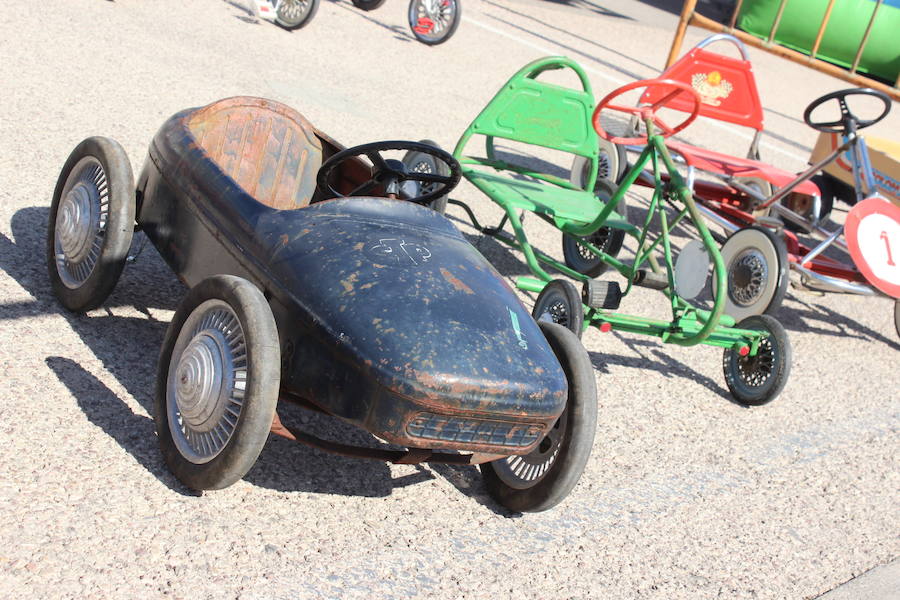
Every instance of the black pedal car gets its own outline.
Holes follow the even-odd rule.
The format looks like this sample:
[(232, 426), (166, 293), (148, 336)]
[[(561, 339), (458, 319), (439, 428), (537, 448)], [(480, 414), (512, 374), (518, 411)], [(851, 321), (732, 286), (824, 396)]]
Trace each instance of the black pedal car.
[[(187, 486), (197, 489), (221, 489), (243, 477), (256, 460), (270, 432), (327, 450), (400, 463), (438, 462), (481, 465), (488, 491), (500, 504), (517, 511), (547, 510), (568, 495), (583, 471), (593, 443), (597, 409), (594, 377), (588, 355), (573, 333), (551, 323), (536, 323), (504, 280), (444, 216), (426, 206), (441, 199), (460, 181), (460, 167), (447, 152), (415, 142), (379, 142), (345, 150), (290, 107), (261, 98), (237, 97), (175, 114), (157, 132), (136, 187), (126, 152), (110, 138), (88, 138), (76, 147), (62, 170), (54, 194), (47, 239), (49, 276), (58, 299), (68, 310), (83, 311), (99, 306), (113, 289), (125, 263), (134, 230), (142, 229), (174, 272), (190, 289), (172, 319), (160, 354), (154, 416), (161, 448), (170, 469)], [(345, 420), (396, 446), (362, 448), (324, 440), (282, 424), (277, 412), (278, 400), (296, 402)], [(407, 168), (403, 161), (382, 158), (386, 150), (404, 150), (438, 169)]]

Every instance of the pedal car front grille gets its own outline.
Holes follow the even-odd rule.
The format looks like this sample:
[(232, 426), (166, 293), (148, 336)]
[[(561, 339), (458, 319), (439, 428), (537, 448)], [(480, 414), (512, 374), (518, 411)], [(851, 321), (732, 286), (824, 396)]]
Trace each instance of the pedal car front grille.
[(414, 437), (452, 442), (493, 445), (498, 446), (523, 447), (532, 444), (543, 435), (543, 428), (537, 425), (447, 416), (424, 412), (419, 414), (408, 423), (407, 432)]

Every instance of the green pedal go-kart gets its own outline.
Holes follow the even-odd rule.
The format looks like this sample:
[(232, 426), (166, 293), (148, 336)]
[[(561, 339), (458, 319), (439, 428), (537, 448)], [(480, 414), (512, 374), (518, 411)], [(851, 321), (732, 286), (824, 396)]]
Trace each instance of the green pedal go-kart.
[[(745, 405), (761, 405), (779, 396), (789, 376), (792, 350), (783, 326), (769, 315), (751, 316), (737, 323), (724, 313), (727, 276), (720, 253), (666, 147), (664, 139), (684, 129), (696, 118), (701, 98), (686, 84), (665, 80), (638, 81), (614, 90), (595, 107), (590, 83), (580, 65), (564, 57), (546, 57), (526, 65), (507, 82), (464, 132), (452, 153), (462, 166), (463, 176), (506, 212), (497, 227), (481, 226), (470, 207), (457, 199), (448, 201), (463, 208), (477, 230), (522, 251), (533, 277), (518, 277), (517, 288), (539, 293), (533, 312), (534, 318), (561, 323), (580, 335), (587, 326), (655, 336), (666, 342), (686, 346), (704, 344), (724, 348), (723, 367), (727, 386), (736, 400)], [(509, 160), (506, 152), (500, 158), (494, 146), (496, 140), (584, 157), (589, 165), (583, 187), (544, 171)], [(647, 144), (617, 190), (601, 180), (597, 189), (598, 135), (615, 143)], [(672, 315), (668, 321), (615, 312), (636, 285), (660, 290), (670, 299)], [(646, 166), (651, 167), (656, 185), (642, 227), (631, 225), (615, 208), (625, 205), (624, 196)], [(530, 212), (562, 231), (565, 264), (534, 248), (528, 241), (521, 216)], [(617, 111), (637, 115), (646, 127), (646, 136), (623, 139), (609, 135), (599, 124), (602, 111)], [(636, 108), (613, 103), (618, 96), (637, 88), (663, 88), (662, 99), (652, 105)], [(656, 113), (668, 103), (685, 94), (695, 107), (681, 123), (672, 128)], [(692, 223), (700, 238), (684, 246), (675, 261), (670, 235), (675, 228)], [(581, 82), (580, 90), (537, 79), (546, 71), (570, 68)], [(706, 311), (689, 302), (706, 287), (710, 262), (713, 268), (712, 307)], [(627, 234), (636, 241), (635, 259), (629, 264), (616, 257)], [(474, 157), (464, 151), (474, 135), (485, 138), (486, 157)], [(618, 281), (594, 279), (610, 267), (625, 279), (624, 291)], [(580, 295), (570, 280), (551, 277), (543, 264), (583, 284)], [(658, 223), (659, 235), (649, 234), (654, 221)], [(502, 231), (508, 222), (514, 235)], [(683, 206), (670, 214), (668, 206)]]

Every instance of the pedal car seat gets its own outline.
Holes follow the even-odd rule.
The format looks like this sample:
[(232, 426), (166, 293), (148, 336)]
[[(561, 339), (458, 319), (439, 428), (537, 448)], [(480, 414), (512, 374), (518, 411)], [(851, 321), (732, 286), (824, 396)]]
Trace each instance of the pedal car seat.
[[(783, 187), (797, 178), (796, 174), (759, 162), (758, 143), (764, 127), (762, 106), (755, 83), (752, 67), (743, 43), (735, 37), (725, 34), (716, 34), (704, 40), (665, 70), (659, 78), (676, 80), (692, 86), (701, 97), (699, 115), (753, 129), (755, 133), (746, 160), (667, 139), (667, 146), (681, 155), (689, 166), (725, 177), (756, 177), (764, 179), (776, 187)], [(708, 45), (720, 41), (728, 41), (736, 46), (741, 55), (739, 59), (705, 49)], [(652, 104), (660, 100), (664, 91), (660, 88), (649, 88), (640, 99), (639, 104)], [(666, 103), (667, 108), (688, 112), (693, 108), (685, 97), (679, 96)], [(820, 195), (816, 184), (806, 180), (793, 191), (809, 195)]]
[[(592, 222), (606, 205), (592, 193), (597, 173), (598, 141), (591, 123), (594, 100), (590, 83), (581, 67), (566, 57), (547, 57), (532, 62), (513, 75), (469, 126), (456, 145), (454, 156), (461, 163), (463, 176), (513, 216), (514, 210), (528, 210), (554, 219), (559, 227), (567, 221), (582, 223)], [(589, 158), (590, 170), (583, 190), (561, 178), (496, 159), (493, 141), (498, 138), (539, 146)], [(542, 72), (565, 68), (573, 70), (580, 80), (583, 89), (574, 89), (536, 80)], [(464, 154), (466, 144), (475, 134), (485, 136), (487, 157), (481, 158)], [(628, 225), (612, 212), (612, 218)]]
[(186, 125), (203, 151), (230, 177), (245, 191), (261, 203), (271, 208), (282, 210), (301, 208), (308, 205), (316, 188), (316, 175), (322, 162), (322, 145), (311, 123), (295, 110), (275, 101), (253, 97), (233, 97), (216, 102), (194, 111), (188, 116)]
[[(752, 177), (761, 178), (767, 181), (777, 188), (782, 187), (794, 181), (798, 176), (794, 173), (788, 172), (759, 161), (748, 159), (744, 159), (708, 150), (673, 140), (666, 140), (667, 147), (672, 151), (682, 156), (687, 164), (701, 170), (718, 174), (730, 178), (739, 178)], [(819, 195), (818, 187), (808, 180), (798, 185), (793, 191), (809, 195)]]

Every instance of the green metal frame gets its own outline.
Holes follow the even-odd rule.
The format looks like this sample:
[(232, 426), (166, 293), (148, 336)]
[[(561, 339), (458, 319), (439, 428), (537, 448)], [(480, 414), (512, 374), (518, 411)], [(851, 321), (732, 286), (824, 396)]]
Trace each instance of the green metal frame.
[[(674, 164), (662, 135), (656, 134), (652, 120), (645, 120), (648, 136), (647, 145), (611, 199), (605, 204), (593, 194), (597, 171), (598, 141), (590, 120), (594, 103), (590, 85), (581, 67), (565, 57), (549, 57), (532, 62), (514, 75), (501, 89), (461, 136), (453, 155), (460, 162), (464, 176), (502, 208), (505, 213), (498, 227), (483, 227), (467, 204), (451, 198), (450, 203), (463, 207), (476, 229), (522, 252), (534, 277), (518, 277), (517, 288), (538, 293), (554, 278), (541, 266), (545, 265), (580, 282), (591, 279), (530, 246), (519, 213), (530, 211), (571, 237), (622, 275), (628, 282), (622, 296), (629, 295), (639, 271), (648, 265), (654, 273), (665, 273), (669, 284), (663, 293), (671, 300), (672, 320), (664, 321), (588, 308), (583, 326), (608, 324), (612, 329), (655, 336), (666, 342), (686, 346), (701, 344), (738, 349), (747, 346), (753, 356), (767, 332), (734, 328), (735, 320), (724, 313), (727, 276), (722, 256), (695, 204), (694, 198)], [(713, 262), (716, 286), (713, 309), (707, 312), (676, 295), (670, 234), (688, 216)], [(590, 166), (584, 190), (560, 178), (499, 160), (493, 148), (496, 137), (531, 144), (586, 157)], [(641, 228), (631, 225), (613, 210), (650, 162), (655, 184), (647, 216)], [(636, 259), (629, 265), (602, 251), (584, 239), (603, 227), (620, 228), (637, 241)], [(549, 69), (571, 68), (579, 78), (584, 89), (576, 90), (536, 81), (536, 77)], [(463, 150), (475, 134), (485, 135), (487, 158), (467, 156)], [(664, 203), (667, 198), (684, 206), (670, 222)], [(655, 216), (661, 233), (652, 241), (648, 234)], [(485, 171), (485, 167), (518, 176), (506, 177)], [(512, 239), (502, 231), (508, 221), (513, 231)], [(663, 183), (662, 168), (668, 175), (668, 183)], [(663, 265), (656, 259), (661, 250)]]

